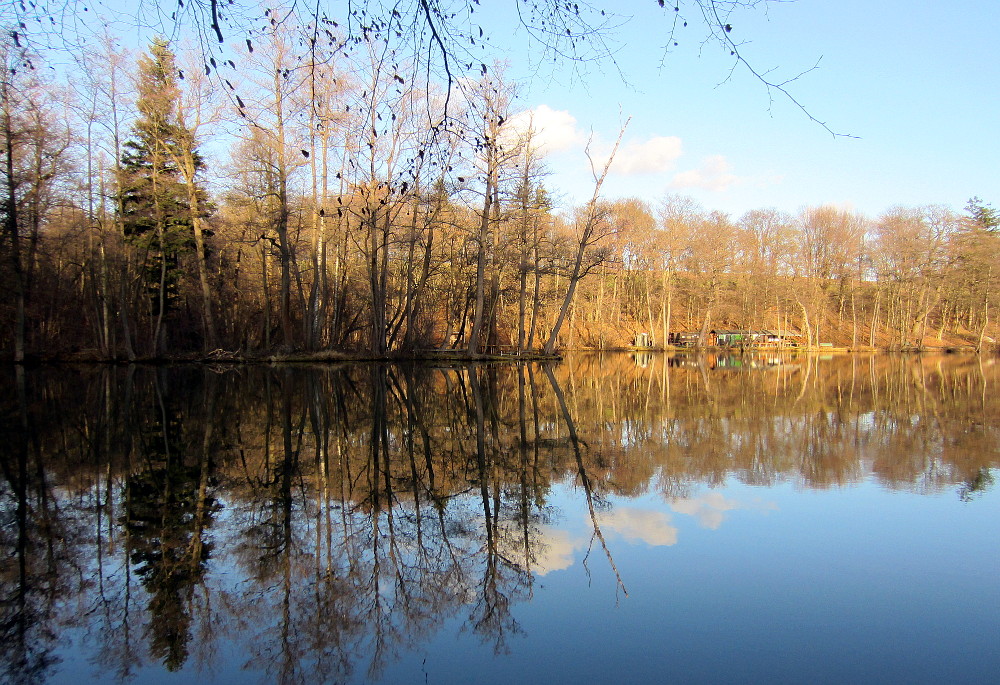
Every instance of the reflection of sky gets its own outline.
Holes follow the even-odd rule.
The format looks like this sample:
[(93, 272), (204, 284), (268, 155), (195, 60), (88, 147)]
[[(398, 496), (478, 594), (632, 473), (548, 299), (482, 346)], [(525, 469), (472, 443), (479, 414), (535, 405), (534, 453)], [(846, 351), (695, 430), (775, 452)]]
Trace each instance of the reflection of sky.
[(694, 517), (702, 527), (713, 530), (718, 529), (726, 519), (727, 512), (743, 509), (749, 509), (761, 511), (776, 510), (778, 506), (772, 502), (766, 503), (759, 500), (744, 502), (729, 498), (717, 491), (708, 491), (695, 497), (687, 498), (674, 498), (669, 501), (669, 505), (674, 512)]
[[(662, 511), (622, 506), (596, 515), (598, 524), (606, 538), (625, 541), (633, 544), (642, 543), (649, 546), (669, 546), (677, 543), (677, 530), (670, 522), (670, 514)], [(589, 519), (582, 522), (587, 529), (584, 533), (575, 525), (572, 530), (548, 525), (539, 526), (533, 545), (534, 556), (530, 570), (537, 576), (544, 576), (552, 572), (568, 569), (578, 560), (578, 554), (585, 554), (591, 543), (592, 529), (589, 525)]]
[(602, 529), (607, 534), (609, 530), (616, 533), (629, 542), (642, 542), (650, 546), (670, 546), (677, 543), (677, 530), (670, 522), (670, 515), (661, 511), (631, 507), (617, 507), (611, 511), (598, 513), (597, 520)]
[[(639, 546), (650, 548), (675, 546), (679, 540), (680, 520), (673, 517), (678, 514), (695, 521), (701, 529), (718, 530), (733, 512), (739, 511), (760, 513), (777, 510), (777, 504), (754, 497), (730, 497), (718, 490), (709, 490), (689, 497), (664, 500), (653, 496), (612, 502), (608, 508), (599, 508), (595, 514), (596, 522), (607, 541), (616, 545)], [(540, 525), (535, 532), (531, 570), (537, 577), (569, 569), (584, 556), (591, 547), (594, 529), (588, 509), (581, 507), (580, 496), (569, 483), (563, 483), (552, 491), (553, 500), (567, 512), (574, 512), (558, 524)], [(513, 556), (523, 556), (523, 551), (518, 550)]]
[[(376, 578), (385, 623), (369, 622), (369, 610), (338, 594), (356, 583), (364, 589), (370, 578), (336, 565), (324, 583), (314, 587), (312, 556), (293, 557), (289, 585), (252, 582), (234, 552), (237, 539), (224, 540), (224, 520), (238, 524), (239, 515), (220, 513), (213, 531), (217, 544), (204, 589), (195, 593), (192, 607), (212, 605), (214, 612), (192, 613), (201, 626), (211, 625), (216, 675), (194, 656), (203, 644), (192, 639), (192, 655), (181, 673), (167, 674), (147, 655), (130, 682), (272, 682), (282, 620), (324, 617), (326, 629), (340, 625), (330, 612), (346, 606), (359, 620), (337, 638), (359, 654), (351, 682), (507, 683), (512, 682), (810, 682), (986, 683), (1000, 671), (1000, 652), (996, 645), (996, 618), (1000, 613), (1000, 542), (995, 534), (1000, 508), (1000, 489), (987, 490), (968, 503), (952, 492), (930, 495), (891, 491), (872, 481), (849, 487), (815, 490), (784, 482), (770, 487), (748, 486), (731, 479), (719, 487), (695, 486), (688, 497), (665, 498), (658, 492), (635, 498), (613, 496), (595, 503), (596, 518), (607, 544), (607, 555), (595, 539), (585, 492), (570, 481), (556, 484), (546, 497), (547, 521), (533, 526), (530, 598), (526, 599), (502, 564), (494, 594), (485, 569), (481, 513), (475, 496), (452, 498), (447, 511), (454, 523), (445, 546), (433, 547), (432, 525), (423, 540), (444, 564), (423, 577), (433, 592), (396, 570), (419, 570), (412, 541), (376, 537), (387, 572)], [(72, 649), (60, 651), (61, 665), (49, 682), (68, 685), (110, 681), (109, 675)], [(398, 652), (373, 676), (366, 669), (370, 656), (365, 639), (377, 634), (373, 626), (392, 627), (414, 643), (390, 643)], [(504, 521), (500, 533), (506, 555), (520, 565), (523, 555), (522, 526)], [(366, 541), (366, 517), (348, 513), (348, 527)], [(111, 598), (127, 574), (117, 569), (103, 591)], [(303, 523), (293, 545), (305, 551), (313, 535)], [(317, 643), (290, 642), (305, 664)], [(506, 625), (504, 648), (482, 627)], [(403, 623), (403, 609), (432, 618)], [(400, 532), (407, 517), (402, 506), (393, 512)], [(443, 610), (420, 602), (444, 598)], [(362, 554), (358, 569), (371, 569), (369, 556)], [(79, 630), (60, 639), (83, 641)], [(482, 623), (494, 615), (507, 622)]]
[(574, 555), (576, 550), (586, 545), (586, 540), (572, 537), (567, 531), (547, 525), (542, 525), (539, 530), (538, 543), (535, 549), (535, 557), (531, 569), (536, 575), (543, 576), (551, 572), (569, 568), (574, 562)]
[[(491, 684), (509, 682), (716, 683), (994, 682), (1000, 669), (1000, 652), (996, 645), (996, 618), (1000, 613), (996, 524), (1000, 508), (1000, 490), (990, 490), (968, 504), (953, 492), (932, 496), (892, 492), (873, 482), (819, 491), (784, 482), (768, 487), (748, 486), (731, 479), (717, 488), (693, 486), (690, 496), (668, 500), (657, 493), (635, 498), (615, 497), (595, 507), (615, 569), (593, 536), (584, 490), (564, 482), (553, 487), (546, 502), (560, 513), (557, 524), (538, 527), (549, 546), (536, 573), (532, 599), (513, 608), (521, 631), (510, 643), (511, 653), (498, 657), (469, 630), (458, 639), (445, 633), (387, 672), (384, 682), (418, 682)], [(627, 595), (616, 584), (619, 573)]]

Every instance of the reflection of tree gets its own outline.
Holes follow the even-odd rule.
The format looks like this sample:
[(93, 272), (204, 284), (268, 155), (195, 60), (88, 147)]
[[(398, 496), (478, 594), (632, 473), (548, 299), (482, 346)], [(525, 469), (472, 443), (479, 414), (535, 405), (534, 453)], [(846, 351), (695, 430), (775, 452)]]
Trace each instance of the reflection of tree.
[(593, 530), (593, 536), (591, 540), (591, 548), (595, 538), (599, 541), (617, 581), (617, 585), (627, 597), (627, 590), (615, 564), (612, 554), (607, 545), (600, 526), (597, 514), (594, 494), (590, 477), (587, 472), (581, 452), (580, 443), (574, 421), (566, 403), (564, 395), (550, 368), (547, 364), (544, 369), (558, 403), (560, 411), (567, 427), (577, 467), (577, 474), (579, 482), (584, 491)]
[(990, 489), (994, 483), (994, 479), (989, 470), (982, 468), (971, 478), (967, 481), (961, 484), (959, 491), (959, 496), (962, 501), (971, 502), (975, 497), (980, 496)]
[[(157, 369), (137, 367), (84, 374), (26, 369), (9, 372), (15, 392), (0, 398), (3, 445), (0, 450), (0, 544), (8, 562), (0, 567), (1, 666), (21, 681), (42, 680), (56, 668), (54, 634), (79, 620), (96, 655), (91, 662), (108, 676), (128, 681), (151, 656), (168, 667), (197, 667), (227, 640), (267, 681), (312, 682), (381, 677), (387, 664), (427, 640), (448, 621), (456, 621), (490, 648), (503, 652), (519, 627), (517, 604), (529, 597), (545, 556), (545, 524), (557, 513), (548, 500), (553, 482), (575, 482), (595, 528), (590, 549), (608, 551), (599, 524), (610, 497), (650, 494), (678, 497), (698, 486), (732, 479), (767, 485), (786, 480), (817, 488), (871, 478), (892, 487), (934, 492), (955, 488), (969, 500), (989, 487), (1000, 459), (1000, 398), (983, 389), (995, 385), (1000, 368), (953, 356), (940, 358), (879, 356), (775, 363), (707, 366), (654, 356), (646, 368), (610, 353), (545, 368), (531, 364), (428, 367), (417, 365), (348, 365), (321, 368)], [(61, 606), (87, 606), (79, 619), (65, 616)], [(148, 652), (135, 632), (145, 624)], [(210, 572), (218, 565), (235, 576)]]
[[(472, 414), (474, 418), (476, 438), (476, 470), (482, 507), (485, 544), (480, 550), (485, 555), (482, 578), (470, 616), (473, 630), (485, 641), (493, 642), (494, 653), (505, 653), (507, 635), (521, 631), (511, 611), (512, 595), (530, 585), (531, 580), (524, 567), (507, 558), (502, 552), (499, 537), (508, 529), (501, 526), (502, 501), (501, 484), (504, 479), (498, 478), (497, 469), (505, 467), (502, 443), (497, 429), (498, 421), (494, 392), (485, 394), (479, 377), (483, 367), (473, 365), (468, 368), (468, 380), (473, 402)], [(488, 435), (486, 424), (487, 411), (490, 415), (490, 430)], [(521, 506), (512, 510), (517, 514), (524, 513)], [(522, 524), (527, 536), (527, 521)], [(525, 545), (530, 546), (526, 538)]]
[[(203, 538), (216, 502), (208, 494), (212, 421), (205, 422), (204, 441), (198, 450), (198, 463), (188, 463), (188, 446), (183, 438), (183, 419), (164, 396), (159, 375), (155, 379), (155, 406), (142, 430), (140, 458), (144, 468), (131, 476), (126, 483), (126, 525), (129, 537), (131, 562), (137, 565), (136, 572), (149, 594), (150, 632), (150, 652), (170, 670), (179, 669), (187, 659), (191, 634), (190, 603), (194, 587), (202, 581), (212, 546)], [(210, 397), (205, 409), (208, 415), (212, 415), (213, 402)]]
[(14, 403), (5, 403), (3, 407), (0, 460), (4, 482), (0, 488), (0, 547), (4, 561), (0, 568), (0, 666), (12, 683), (40, 683), (45, 681), (56, 662), (52, 652), (55, 646), (53, 623), (56, 602), (61, 594), (59, 568), (66, 560), (59, 558), (57, 537), (66, 532), (59, 530), (58, 514), (53, 508), (55, 502), (46, 484), (41, 462), (30, 457), (32, 445), (36, 446), (24, 368), (16, 365), (14, 382), (6, 387), (14, 387)]
[(246, 621), (249, 626), (259, 627), (250, 643), (250, 663), (265, 671), (272, 681), (286, 683), (304, 681), (301, 662), (307, 649), (306, 636), (315, 630), (301, 631), (308, 614), (304, 602), (310, 594), (299, 583), (307, 568), (304, 550), (308, 545), (302, 520), (305, 504), (296, 494), (296, 485), (302, 475), (301, 455), (308, 414), (295, 406), (297, 379), (290, 370), (284, 369), (275, 374), (267, 374), (264, 385), (263, 430), (259, 447), (260, 458), (254, 466), (251, 478), (255, 484), (255, 496), (247, 500), (239, 521), (241, 538), (238, 547), (239, 558), (253, 582), (245, 595)]

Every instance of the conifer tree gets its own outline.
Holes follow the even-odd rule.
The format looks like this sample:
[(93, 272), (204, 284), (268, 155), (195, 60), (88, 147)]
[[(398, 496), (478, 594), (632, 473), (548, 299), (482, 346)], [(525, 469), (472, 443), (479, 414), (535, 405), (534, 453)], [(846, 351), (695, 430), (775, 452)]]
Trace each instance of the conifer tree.
[(209, 207), (203, 187), (196, 187), (194, 196), (199, 200), (194, 208), (180, 165), (186, 150), (193, 153), (195, 169), (204, 169), (204, 160), (193, 149), (193, 136), (179, 122), (177, 115), (179, 92), (175, 59), (166, 39), (153, 40), (149, 54), (139, 58), (138, 101), (139, 117), (133, 126), (133, 138), (125, 143), (120, 184), (124, 234), (143, 256), (142, 268), (146, 291), (150, 299), (150, 314), (153, 319), (152, 346), (154, 355), (164, 352), (166, 316), (176, 308), (181, 274), (181, 256), (195, 249), (193, 226), (196, 212), (206, 215)]
[(977, 228), (987, 231), (997, 231), (1000, 227), (1000, 212), (987, 203), (985, 203), (977, 196), (968, 199), (965, 209), (973, 225)]

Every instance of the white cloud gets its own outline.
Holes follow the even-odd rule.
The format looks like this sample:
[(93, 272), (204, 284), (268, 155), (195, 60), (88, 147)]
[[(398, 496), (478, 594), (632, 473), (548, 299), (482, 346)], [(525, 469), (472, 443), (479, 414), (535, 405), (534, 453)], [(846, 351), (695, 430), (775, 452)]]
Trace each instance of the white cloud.
[(515, 115), (508, 124), (511, 131), (517, 135), (525, 134), (529, 129), (534, 129), (536, 136), (536, 143), (543, 154), (562, 151), (581, 146), (586, 142), (586, 136), (577, 127), (577, 119), (567, 110), (554, 110), (543, 104), (534, 109), (521, 112)]
[[(577, 119), (568, 110), (555, 110), (543, 104), (532, 110), (526, 110), (515, 115), (505, 128), (513, 136), (522, 136), (531, 128), (535, 133), (535, 141), (543, 154), (584, 149), (590, 139), (590, 135), (578, 127)], [(662, 173), (673, 169), (676, 161), (682, 154), (682, 140), (675, 136), (656, 136), (643, 140), (633, 140), (623, 144), (618, 150), (611, 172), (620, 175), (632, 175)], [(596, 166), (601, 169), (611, 153), (611, 144), (594, 135), (591, 148)]]
[(676, 160), (682, 155), (682, 144), (681, 139), (675, 136), (657, 136), (644, 141), (631, 141), (620, 147), (617, 153), (611, 169), (613, 173), (624, 175), (632, 175), (662, 173), (672, 169)]
[(630, 541), (639, 540), (651, 546), (670, 546), (677, 543), (677, 530), (670, 522), (670, 515), (661, 511), (622, 507), (609, 512), (603, 512), (597, 515), (598, 524), (604, 529), (613, 531)]
[(733, 185), (742, 182), (740, 178), (733, 174), (731, 164), (721, 155), (713, 155), (705, 158), (697, 169), (680, 172), (674, 175), (670, 187), (679, 189), (690, 188), (699, 188), (712, 191), (721, 192), (726, 190)]

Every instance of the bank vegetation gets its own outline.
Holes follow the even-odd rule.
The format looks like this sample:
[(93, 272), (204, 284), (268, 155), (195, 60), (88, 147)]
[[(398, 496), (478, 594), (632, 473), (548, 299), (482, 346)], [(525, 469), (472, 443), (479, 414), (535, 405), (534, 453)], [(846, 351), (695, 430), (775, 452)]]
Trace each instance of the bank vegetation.
[(808, 207), (793, 215), (765, 207), (736, 217), (700, 207), (686, 197), (605, 199), (599, 190), (612, 158), (592, 152), (593, 198), (581, 207), (556, 207), (546, 180), (544, 150), (501, 67), (483, 65), (481, 79), (439, 88), (384, 39), (355, 42), (348, 58), (333, 26), (312, 26), (310, 36), (277, 21), (248, 40), (237, 81), (220, 77), (198, 57), (161, 39), (134, 56), (110, 37), (58, 71), (8, 38), (0, 50), (0, 176), (3, 180), (0, 249), (0, 353), (6, 359), (324, 358), (502, 354), (551, 355), (565, 349), (629, 347), (641, 332), (650, 347), (662, 347), (674, 333), (734, 329), (795, 333), (798, 346), (920, 350), (930, 347), (988, 349), (996, 336), (998, 217), (990, 205), (974, 197), (961, 213), (942, 206), (896, 207), (875, 218), (831, 206)]

